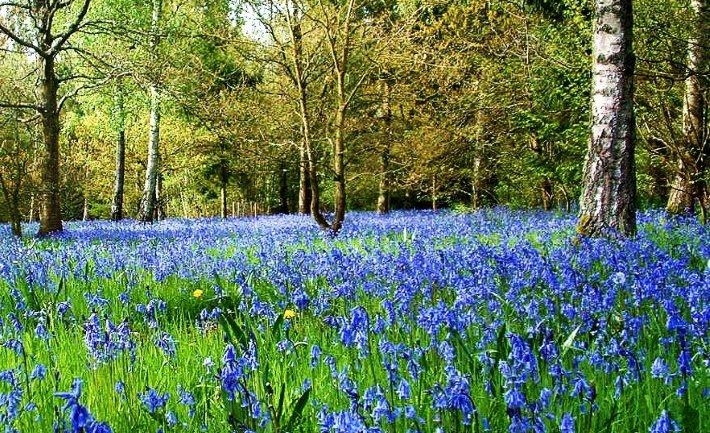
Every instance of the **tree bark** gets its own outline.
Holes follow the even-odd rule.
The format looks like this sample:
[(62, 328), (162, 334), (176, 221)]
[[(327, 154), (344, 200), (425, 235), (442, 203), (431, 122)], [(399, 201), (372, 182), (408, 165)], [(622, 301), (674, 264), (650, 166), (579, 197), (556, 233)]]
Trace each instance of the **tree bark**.
[(123, 89), (119, 83), (116, 100), (116, 107), (118, 127), (116, 147), (115, 178), (112, 204), (111, 209), (111, 220), (116, 221), (123, 219), (123, 205), (125, 177), (125, 148), (126, 144), (125, 137), (125, 110)]
[(223, 158), (220, 162), (220, 204), (221, 202), (220, 210), (220, 214), (223, 219), (228, 218), (228, 206), (227, 187), (229, 179), (228, 171), (226, 166), (226, 162)]
[(43, 71), (40, 90), (43, 103), (41, 114), (43, 137), (43, 153), (41, 157), (41, 169), (39, 193), (41, 201), (40, 224), (38, 236), (44, 236), (63, 230), (61, 208), (60, 185), (60, 166), (59, 157), (60, 153), (59, 142), (60, 128), (58, 94), (59, 82), (55, 72), (55, 59), (52, 55), (41, 59)]
[(299, 116), (301, 121), (302, 141), (306, 162), (305, 166), (307, 171), (308, 185), (310, 188), (310, 213), (316, 222), (321, 228), (326, 229), (330, 228), (330, 225), (322, 214), (320, 208), (320, 197), (316, 162), (311, 140), (310, 119), (308, 111), (308, 85), (305, 79), (303, 59), (303, 53), (302, 36), (300, 24), (300, 10), (295, 3), (292, 17), (290, 17), (289, 27), (291, 32), (293, 64), (293, 78), (298, 94), (298, 102)]
[[(331, 224), (331, 229), (333, 233), (337, 234), (340, 230), (344, 221), (346, 202), (346, 188), (344, 156), (345, 152), (344, 133), (344, 126), (346, 105), (343, 103), (344, 99), (338, 98), (342, 101), (337, 111), (334, 124), (333, 163), (335, 189), (334, 200), (335, 209), (334, 218)], [(342, 94), (339, 90), (339, 96), (344, 97), (344, 76), (343, 79), (343, 84)]]
[(158, 172), (156, 175), (155, 203), (155, 217), (158, 221), (162, 220), (166, 218), (165, 200), (163, 196), (163, 175), (160, 171), (160, 153), (158, 156)]
[(705, 180), (705, 173), (710, 152), (708, 140), (708, 126), (706, 122), (707, 102), (706, 98), (708, 65), (710, 61), (706, 45), (710, 42), (710, 6), (707, 0), (692, 0), (691, 4), (693, 11), (692, 32), (688, 42), (688, 76), (685, 81), (685, 93), (683, 103), (683, 144), (677, 152), (677, 171), (672, 181), (666, 209), (671, 214), (679, 214), (693, 210), (696, 200), (701, 208), (701, 214), (705, 214), (708, 204), (706, 203), (707, 187)]
[(13, 236), (22, 237), (21, 223), (22, 217), (19, 207), (19, 195), (21, 184), (21, 172), (18, 169), (12, 186), (3, 176), (2, 172), (0, 172), (0, 189), (1, 189), (6, 203), (11, 225), (11, 229)]
[[(5, 20), (0, 20), (0, 33), (5, 41), (9, 40), (32, 52), (38, 60), (39, 68), (39, 84), (38, 88), (39, 100), (37, 104), (8, 104), (34, 109), (39, 113), (42, 122), (43, 140), (43, 151), (41, 156), (40, 175), (41, 184), (37, 190), (40, 203), (40, 224), (38, 236), (43, 236), (62, 231), (63, 227), (62, 222), (60, 188), (59, 146), (60, 124), (59, 114), (66, 96), (59, 100), (58, 93), (60, 82), (56, 74), (55, 63), (58, 54), (67, 49), (67, 42), (83, 25), (91, 0), (84, 0), (76, 3), (72, 0), (47, 2), (3, 2), (0, 16), (18, 14), (17, 23), (33, 21), (36, 32), (25, 39), (13, 29), (5, 25)], [(58, 14), (63, 14), (63, 30), (56, 33), (53, 25)], [(72, 19), (67, 10), (76, 12)], [(18, 9), (23, 12), (13, 12), (12, 8)], [(72, 7), (80, 4), (78, 8)]]
[(279, 165), (279, 173), (278, 171), (279, 185), (278, 191), (279, 199), (279, 204), (277, 209), (277, 213), (282, 214), (288, 214), (289, 212), (288, 182), (288, 172), (283, 161), (281, 161)]
[(384, 127), (384, 143), (381, 143), (380, 162), (380, 176), (377, 205), (377, 213), (382, 214), (390, 213), (390, 189), (391, 185), (390, 164), (391, 148), (392, 132), (391, 128), (392, 120), (392, 112), (390, 103), (391, 85), (387, 79), (382, 80), (383, 93), (382, 109), (382, 116)]
[(592, 128), (583, 174), (583, 190), (580, 202), (580, 212), (577, 229), (582, 236), (602, 236), (617, 232), (626, 235), (633, 235), (636, 231), (636, 185), (634, 152), (635, 138), (635, 119), (633, 107), (634, 84), (633, 79), (635, 60), (632, 47), (632, 31), (633, 21), (631, 0), (597, 0), (595, 6), (593, 45)]
[[(145, 222), (153, 222), (156, 202), (156, 190), (158, 171), (159, 148), (160, 134), (160, 93), (158, 87), (157, 80), (154, 76), (153, 81), (150, 85), (150, 95), (151, 99), (150, 108), (150, 126), (146, 175), (143, 193), (143, 207), (141, 213), (141, 220)], [(153, 0), (152, 5), (151, 34), (150, 49), (154, 61), (157, 57), (157, 49), (160, 42), (159, 29), (159, 25), (162, 13), (162, 0)]]
[(543, 210), (548, 211), (551, 209), (553, 201), (553, 185), (549, 177), (544, 177), (541, 183), (541, 194), (542, 204)]
[(160, 96), (156, 85), (151, 85), (150, 130), (146, 171), (146, 175), (143, 193), (143, 206), (141, 220), (145, 222), (152, 222), (154, 218), (156, 195), (155, 197), (158, 171), (159, 145), (160, 133)]
[(377, 205), (377, 213), (382, 214), (386, 214), (390, 212), (391, 183), (390, 168), (390, 150), (391, 148), (389, 143), (387, 143), (382, 150), (380, 157), (380, 178)]
[(311, 201), (311, 193), (308, 172), (308, 163), (304, 141), (302, 139), (299, 148), (299, 199), (298, 210), (299, 214), (310, 214), (309, 206)]

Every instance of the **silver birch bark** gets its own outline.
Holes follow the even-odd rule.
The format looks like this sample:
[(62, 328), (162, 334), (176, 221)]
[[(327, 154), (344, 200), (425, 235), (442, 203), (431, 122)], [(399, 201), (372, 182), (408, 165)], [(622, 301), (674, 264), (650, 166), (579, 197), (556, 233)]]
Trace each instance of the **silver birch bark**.
[(692, 0), (691, 5), (693, 10), (692, 29), (688, 44), (688, 75), (685, 81), (685, 93), (683, 103), (683, 142), (676, 156), (677, 171), (672, 181), (666, 210), (672, 214), (679, 214), (693, 209), (695, 200), (699, 202), (703, 218), (707, 205), (706, 201), (707, 187), (704, 179), (707, 162), (710, 152), (708, 148), (708, 126), (706, 120), (707, 102), (705, 94), (708, 80), (704, 78), (708, 72), (709, 55), (706, 48), (710, 38), (710, 6), (707, 0)]
[[(141, 220), (148, 222), (152, 222), (154, 218), (155, 205), (156, 199), (156, 189), (158, 169), (160, 131), (160, 93), (155, 78), (150, 85), (150, 94), (151, 98), (150, 109), (150, 127), (148, 149), (148, 156), (146, 170), (146, 176), (143, 194), (143, 207), (141, 213)], [(151, 33), (152, 33), (150, 46), (153, 56), (157, 56), (157, 48), (160, 41), (158, 27), (160, 22), (162, 6), (162, 0), (153, 0), (152, 4), (153, 8), (151, 26)]]
[(580, 214), (577, 229), (580, 234), (587, 236), (601, 236), (616, 232), (631, 236), (636, 230), (636, 186), (634, 153), (635, 131), (635, 120), (633, 106), (634, 83), (633, 78), (635, 62), (632, 46), (632, 31), (633, 21), (631, 0), (596, 0), (593, 35), (592, 119), (591, 134), (584, 166), (582, 195), (580, 202)]
[(124, 91), (120, 81), (117, 87), (116, 101), (117, 139), (116, 151), (115, 172), (114, 187), (111, 211), (111, 220), (116, 221), (123, 219), (123, 205), (125, 174), (125, 118)]

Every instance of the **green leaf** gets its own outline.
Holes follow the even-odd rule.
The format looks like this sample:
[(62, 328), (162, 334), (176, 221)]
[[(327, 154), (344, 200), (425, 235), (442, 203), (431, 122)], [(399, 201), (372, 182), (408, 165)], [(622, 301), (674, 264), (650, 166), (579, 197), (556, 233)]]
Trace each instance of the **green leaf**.
[(581, 328), (581, 325), (578, 325), (567, 338), (562, 345), (562, 356), (564, 356), (567, 351), (571, 348), (574, 341), (575, 340), (578, 333)]
[(301, 396), (297, 401), (286, 426), (285, 432), (291, 432), (301, 416), (304, 409), (308, 401), (310, 394), (311, 389), (307, 389)]

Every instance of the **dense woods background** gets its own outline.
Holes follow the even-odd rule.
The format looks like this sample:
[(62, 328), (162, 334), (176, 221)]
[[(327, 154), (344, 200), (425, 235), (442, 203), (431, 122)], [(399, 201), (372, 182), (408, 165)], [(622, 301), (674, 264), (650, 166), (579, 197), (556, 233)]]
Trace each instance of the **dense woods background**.
[[(481, 207), (495, 205), (574, 209), (581, 194), (583, 161), (589, 140), (593, 2), (584, 0), (514, 0), (426, 1), (404, 0), (235, 0), (76, 0), (72, 1), (0, 1), (0, 165), (1, 174), (0, 221), (38, 219), (40, 198), (57, 194), (62, 219), (191, 217), (283, 212), (336, 212), (334, 224), (346, 209), (388, 210), (394, 208)], [(707, 198), (705, 162), (708, 153), (707, 77), (707, 3), (699, 0), (635, 0), (634, 9), (637, 200), (641, 206), (665, 206), (674, 191), (698, 188), (697, 199)], [(693, 81), (698, 89), (702, 122), (691, 127), (701, 146), (688, 150), (688, 87)], [(59, 179), (47, 171), (47, 131), (58, 133)], [(677, 199), (676, 213), (692, 205), (692, 199)]]

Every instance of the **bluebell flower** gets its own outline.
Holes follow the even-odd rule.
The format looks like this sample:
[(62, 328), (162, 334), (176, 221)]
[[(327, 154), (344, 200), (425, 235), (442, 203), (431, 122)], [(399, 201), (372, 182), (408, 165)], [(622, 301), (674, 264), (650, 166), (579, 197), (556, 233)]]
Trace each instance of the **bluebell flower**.
[(70, 303), (66, 301), (62, 301), (57, 304), (56, 308), (57, 312), (60, 317), (63, 317), (68, 313), (71, 308), (71, 304)]
[(519, 411), (523, 409), (526, 405), (526, 400), (524, 394), (519, 390), (516, 385), (508, 390), (504, 394), (504, 400), (508, 409), (514, 411)]
[(177, 425), (178, 423), (178, 419), (176, 413), (171, 410), (170, 410), (166, 412), (165, 417), (166, 422), (169, 427), (173, 427)]
[(39, 364), (36, 364), (30, 376), (31, 380), (43, 380), (46, 376), (47, 368), (42, 364), (37, 363)]
[(45, 324), (41, 321), (40, 321), (35, 328), (35, 334), (37, 338), (45, 342), (49, 340), (51, 336), (50, 335), (46, 328)]
[(396, 393), (400, 399), (404, 400), (408, 400), (409, 399), (411, 395), (411, 391), (410, 386), (406, 379), (402, 378), (400, 378), (399, 382), (396, 389)]
[(661, 357), (657, 357), (654, 361), (651, 367), (651, 374), (653, 378), (657, 378), (661, 379), (668, 380), (670, 376), (670, 369), (666, 363)]
[(677, 423), (672, 419), (666, 410), (663, 410), (660, 416), (649, 429), (649, 433), (669, 433), (680, 432), (681, 430)]
[(560, 423), (560, 433), (575, 433), (575, 420), (569, 412), (565, 412), (562, 417)]
[(175, 358), (177, 349), (177, 345), (173, 337), (169, 333), (165, 332), (161, 332), (154, 340), (156, 346), (169, 358)]
[(678, 358), (678, 363), (679, 371), (681, 375), (688, 376), (692, 375), (693, 368), (692, 367), (691, 356), (689, 350), (685, 349), (682, 350)]
[(311, 345), (310, 356), (310, 364), (311, 368), (315, 367), (319, 361), (322, 353), (320, 346), (316, 344)]
[(188, 416), (193, 419), (196, 409), (196, 402), (195, 398), (193, 394), (181, 386), (183, 385), (178, 385), (177, 392), (178, 390), (178, 395), (180, 404), (187, 406), (188, 410)]
[(64, 399), (66, 402), (61, 411), (65, 413), (68, 412), (72, 433), (111, 433), (111, 429), (107, 424), (96, 421), (85, 406), (79, 403), (82, 389), (82, 381), (78, 378), (74, 380), (70, 391), (66, 392), (60, 392), (53, 394), (57, 397)]
[(22, 342), (16, 339), (8, 339), (2, 346), (9, 349), (13, 352), (18, 356), (21, 357), (24, 355), (24, 348)]
[(169, 393), (165, 393), (161, 394), (153, 388), (149, 388), (147, 391), (139, 395), (139, 398), (143, 406), (151, 413), (155, 413), (164, 409), (170, 397)]

